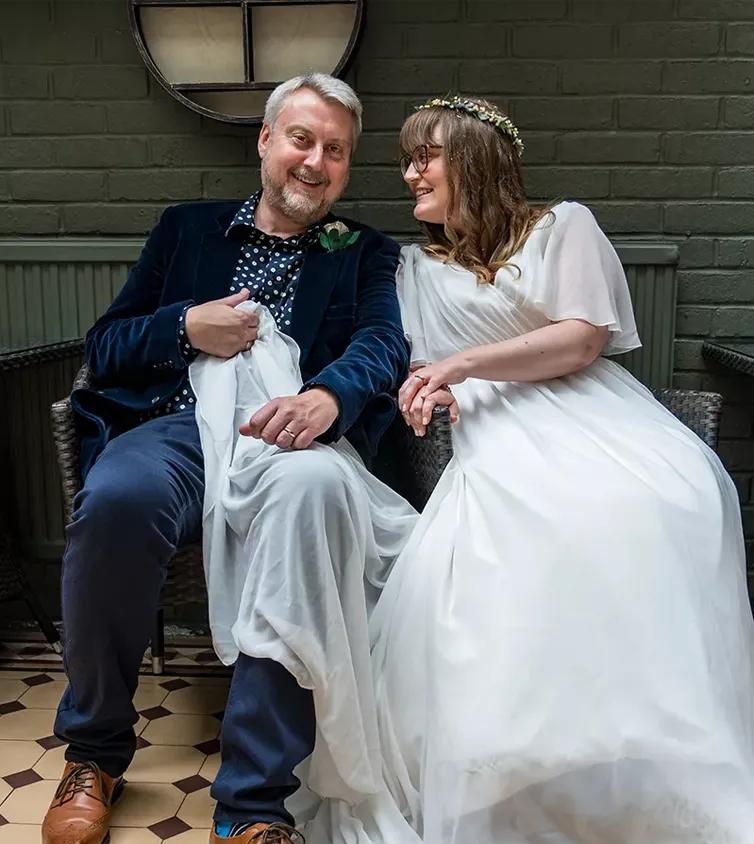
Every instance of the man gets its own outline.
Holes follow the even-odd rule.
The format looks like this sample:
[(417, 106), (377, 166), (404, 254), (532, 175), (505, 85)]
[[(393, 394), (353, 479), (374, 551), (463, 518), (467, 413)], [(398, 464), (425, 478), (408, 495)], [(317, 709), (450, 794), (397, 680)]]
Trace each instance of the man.
[[(299, 343), (304, 385), (299, 395), (276, 399), (256, 413), (245, 432), (286, 449), (305, 449), (315, 440), (330, 444), (345, 435), (367, 459), (396, 409), (390, 395), (406, 375), (408, 359), (394, 284), (399, 248), (375, 230), (349, 222), (361, 235), (345, 249), (329, 253), (319, 241), (331, 207), (346, 187), (351, 156), (361, 128), (361, 105), (349, 85), (321, 73), (284, 82), (270, 95), (257, 148), (262, 160), (262, 191), (243, 203), (202, 203), (168, 208), (152, 233), (122, 292), (87, 335), (86, 356), (98, 389), (77, 391), (72, 399), (80, 424), (83, 491), (77, 496), (63, 564), (63, 614), (66, 632), (65, 661), (69, 684), (58, 710), (55, 733), (68, 743), (65, 773), (43, 824), (43, 844), (102, 844), (108, 835), (110, 812), (135, 749), (133, 698), (141, 659), (149, 640), (166, 564), (176, 548), (201, 536), (204, 467), (187, 367), (199, 351), (226, 359), (252, 347), (259, 322), (255, 314), (234, 307), (249, 296), (268, 307), (280, 328)], [(283, 802), (299, 785), (292, 769), (313, 751), (315, 728), (313, 697), (278, 662), (241, 655), (236, 663), (223, 728), (223, 765), (211, 792), (218, 802), (211, 842), (286, 844), (297, 837)], [(316, 496), (320, 482), (309, 471), (292, 478), (297, 461), (287, 461), (286, 484), (310, 484)]]

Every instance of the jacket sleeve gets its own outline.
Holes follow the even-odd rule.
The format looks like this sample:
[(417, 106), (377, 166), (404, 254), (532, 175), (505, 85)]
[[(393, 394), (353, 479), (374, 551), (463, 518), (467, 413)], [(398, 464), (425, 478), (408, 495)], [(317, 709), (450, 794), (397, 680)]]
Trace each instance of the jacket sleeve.
[(367, 404), (381, 394), (394, 393), (405, 378), (408, 370), (409, 351), (402, 327), (395, 278), (399, 255), (399, 247), (395, 242), (381, 235), (376, 235), (377, 245), (363, 262), (359, 272), (357, 304), (354, 329), (351, 341), (343, 355), (304, 385), (303, 390), (320, 385), (328, 388), (335, 394), (340, 406), (340, 415), (330, 430), (318, 440), (323, 442), (334, 442), (346, 433), (356, 422)]
[(160, 306), (166, 274), (177, 242), (178, 223), (176, 219), (177, 209), (167, 208), (149, 237), (137, 262), (131, 270), (124, 286), (109, 308), (97, 321), (87, 334), (85, 350), (86, 360), (95, 377), (106, 382), (116, 378), (120, 382), (139, 381), (158, 372), (164, 373), (185, 370), (189, 364), (182, 354), (179, 322), (184, 311), (193, 302), (186, 300)]

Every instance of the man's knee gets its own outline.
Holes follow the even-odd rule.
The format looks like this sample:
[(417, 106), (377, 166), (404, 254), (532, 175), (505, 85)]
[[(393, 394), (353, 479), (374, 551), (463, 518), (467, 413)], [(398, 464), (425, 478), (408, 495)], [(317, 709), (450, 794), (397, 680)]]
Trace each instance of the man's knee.
[(119, 460), (102, 458), (91, 470), (80, 493), (74, 502), (73, 528), (76, 533), (82, 532), (96, 538), (98, 542), (107, 544), (128, 542), (129, 538), (135, 539), (153, 528), (165, 508), (170, 496), (170, 482), (158, 463), (147, 454), (128, 454)]
[(280, 495), (291, 501), (313, 499), (333, 503), (343, 501), (347, 495), (348, 477), (336, 453), (329, 448), (315, 447), (305, 450), (288, 452), (271, 467), (269, 481)]

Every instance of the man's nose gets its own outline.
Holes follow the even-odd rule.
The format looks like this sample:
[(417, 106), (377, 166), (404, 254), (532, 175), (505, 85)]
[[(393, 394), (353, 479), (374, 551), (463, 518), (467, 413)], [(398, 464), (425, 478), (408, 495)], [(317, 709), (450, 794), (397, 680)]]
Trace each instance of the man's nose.
[(323, 168), (324, 152), (323, 147), (316, 145), (311, 148), (305, 160), (305, 166), (314, 171), (321, 172)]

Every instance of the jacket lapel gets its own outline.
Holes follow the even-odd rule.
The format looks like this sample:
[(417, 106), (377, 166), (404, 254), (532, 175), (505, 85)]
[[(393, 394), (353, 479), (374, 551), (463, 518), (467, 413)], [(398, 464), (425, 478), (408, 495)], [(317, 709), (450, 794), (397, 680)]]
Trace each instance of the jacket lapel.
[(215, 227), (204, 232), (201, 238), (194, 282), (195, 298), (200, 303), (229, 295), (234, 271), (238, 261), (243, 243), (243, 238), (226, 236), (227, 229), (232, 221), (237, 209), (230, 209), (219, 216), (215, 221)]
[(291, 335), (299, 345), (302, 366), (308, 356), (318, 332), (340, 272), (345, 250), (326, 252), (318, 243), (308, 249), (293, 302), (291, 325)]

